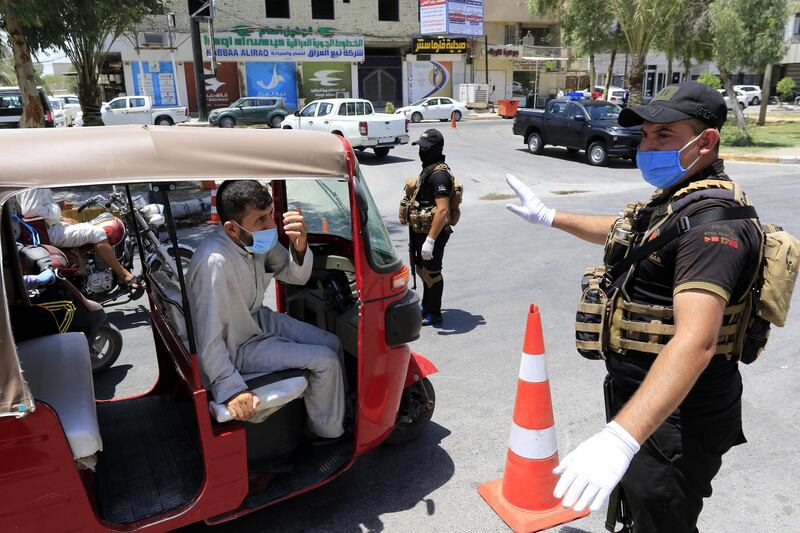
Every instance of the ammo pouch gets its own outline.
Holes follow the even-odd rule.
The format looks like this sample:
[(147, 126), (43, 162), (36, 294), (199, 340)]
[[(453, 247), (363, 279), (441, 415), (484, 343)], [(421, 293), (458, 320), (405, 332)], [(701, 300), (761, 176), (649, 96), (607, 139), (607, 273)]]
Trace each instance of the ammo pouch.
[(581, 282), (582, 291), (576, 314), (576, 347), (579, 354), (588, 359), (596, 360), (605, 358), (604, 347), (606, 343), (604, 336), (607, 329), (607, 321), (612, 313), (612, 305), (614, 300), (615, 288), (611, 298), (607, 295), (604, 287), (605, 283), (605, 267), (600, 267), (586, 269)]
[(407, 225), (409, 222), (410, 200), (407, 196), (401, 199), (399, 210), (399, 220), (402, 225)]
[(431, 227), (434, 215), (435, 208), (417, 209), (410, 210), (408, 217), (408, 223), (411, 229), (415, 233), (428, 233)]

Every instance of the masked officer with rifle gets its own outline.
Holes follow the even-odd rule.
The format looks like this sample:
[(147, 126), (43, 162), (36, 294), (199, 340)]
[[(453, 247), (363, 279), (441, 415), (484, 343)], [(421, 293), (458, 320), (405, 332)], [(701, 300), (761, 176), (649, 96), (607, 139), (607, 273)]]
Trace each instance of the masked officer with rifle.
[(444, 138), (437, 129), (427, 129), (413, 145), (418, 145), (422, 171), (418, 177), (406, 181), (405, 194), (400, 206), (400, 222), (409, 225), (409, 249), (412, 266), (423, 282), (422, 315), (422, 326), (442, 324), (441, 308), (444, 283), (442, 272), (442, 264), (445, 247), (453, 230), (451, 226), (456, 224), (460, 215), (461, 186), (456, 181), (443, 155)]
[[(626, 108), (619, 116), (620, 126), (642, 125), (643, 137), (636, 160), (645, 181), (658, 189), (650, 201), (628, 205), (619, 216), (588, 216), (547, 208), (532, 190), (510, 174), (507, 179), (522, 203), (506, 207), (530, 223), (555, 227), (592, 243), (605, 244), (603, 266), (586, 270), (576, 323), (576, 343), (581, 356), (606, 360), (609, 424), (566, 456), (554, 472), (561, 476), (553, 494), (568, 508), (598, 510), (620, 482), (636, 532), (693, 532), (704, 500), (712, 494), (711, 482), (721, 466), (722, 456), (732, 447), (746, 442), (742, 429), (741, 410), (742, 382), (737, 361), (752, 362), (765, 344), (770, 322), (783, 326), (781, 318), (761, 319), (772, 295), (759, 294), (762, 258), (774, 253), (765, 246), (772, 234), (758, 223), (755, 211), (738, 185), (729, 179), (718, 156), (720, 129), (726, 120), (727, 106), (719, 92), (694, 82), (665, 87), (649, 104)], [(785, 320), (788, 299), (779, 312)], [(794, 238), (781, 231), (787, 242)]]

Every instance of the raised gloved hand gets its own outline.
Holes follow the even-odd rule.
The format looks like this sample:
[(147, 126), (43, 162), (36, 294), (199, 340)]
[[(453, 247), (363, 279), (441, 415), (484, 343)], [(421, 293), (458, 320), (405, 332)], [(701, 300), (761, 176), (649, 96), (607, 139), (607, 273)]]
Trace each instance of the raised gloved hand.
[(422, 247), (421, 251), (421, 255), (423, 260), (431, 260), (433, 257), (433, 252), (434, 248), (435, 240), (428, 236), (425, 242)]
[(580, 512), (588, 506), (591, 511), (598, 511), (603, 505), (628, 468), (633, 457), (640, 449), (639, 443), (620, 425), (612, 421), (599, 433), (583, 442), (563, 459), (553, 472), (561, 477), (556, 486), (553, 494), (557, 498), (563, 498), (562, 505), (566, 507), (574, 506), (575, 512)]
[(522, 205), (506, 204), (507, 209), (516, 214), (530, 223), (539, 224), (549, 227), (552, 226), (556, 213), (555, 209), (546, 207), (535, 193), (527, 186), (512, 174), (506, 174), (506, 180), (509, 185), (515, 192), (519, 198)]

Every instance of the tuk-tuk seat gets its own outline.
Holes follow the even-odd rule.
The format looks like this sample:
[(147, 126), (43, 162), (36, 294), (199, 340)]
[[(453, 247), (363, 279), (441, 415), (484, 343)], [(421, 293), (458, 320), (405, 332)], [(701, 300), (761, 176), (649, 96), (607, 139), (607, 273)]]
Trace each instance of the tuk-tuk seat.
[(78, 332), (71, 332), (43, 336), (17, 343), (16, 348), (23, 374), (35, 400), (44, 402), (54, 409), (58, 416), (75, 460), (90, 468), (94, 467), (96, 453), (102, 450), (102, 441), (98, 423), (89, 348), (85, 335)]
[[(263, 422), (266, 418), (291, 401), (301, 397), (308, 385), (304, 370), (294, 369), (280, 372), (245, 374), (241, 375), (252, 391), (261, 401), (259, 408), (254, 416), (249, 421), (255, 423)], [(182, 303), (182, 298), (179, 284), (164, 271), (156, 271), (149, 274), (152, 285), (156, 290), (159, 301), (162, 305), (164, 314), (188, 350), (188, 345)], [(210, 400), (209, 409), (213, 417), (220, 423), (232, 420), (230, 414), (225, 406)]]

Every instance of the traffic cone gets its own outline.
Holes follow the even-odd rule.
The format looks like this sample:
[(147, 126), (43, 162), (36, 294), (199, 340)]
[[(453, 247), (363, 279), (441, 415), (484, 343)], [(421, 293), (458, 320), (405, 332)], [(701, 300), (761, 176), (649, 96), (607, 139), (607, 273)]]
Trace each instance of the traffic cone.
[(216, 181), (213, 181), (214, 186), (211, 190), (211, 208), (210, 217), (207, 222), (208, 224), (217, 225), (221, 223), (221, 220), (218, 214), (217, 209), (217, 188)]
[(451, 115), (451, 127), (452, 129), (456, 129), (457, 128), (457, 124), (455, 110)]
[(507, 460), (503, 478), (479, 485), (478, 492), (490, 506), (515, 533), (539, 531), (557, 526), (588, 515), (588, 509), (580, 513), (562, 507), (561, 501), (552, 495), (558, 479), (552, 471), (559, 463), (549, 383), (546, 372), (541, 322), (537, 305), (532, 303), (528, 316), (515, 404), (507, 454)]
[(215, 181), (211, 180), (204, 180), (202, 181), (201, 182), (201, 188), (205, 190), (210, 190), (216, 188), (216, 185)]
[(321, 229), (322, 233), (326, 234), (330, 232), (329, 222), (327, 217), (323, 217), (322, 220), (322, 225)]

